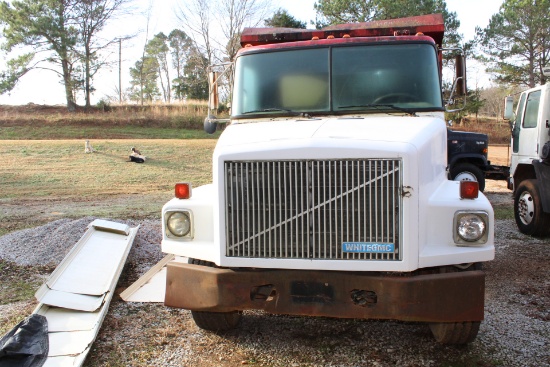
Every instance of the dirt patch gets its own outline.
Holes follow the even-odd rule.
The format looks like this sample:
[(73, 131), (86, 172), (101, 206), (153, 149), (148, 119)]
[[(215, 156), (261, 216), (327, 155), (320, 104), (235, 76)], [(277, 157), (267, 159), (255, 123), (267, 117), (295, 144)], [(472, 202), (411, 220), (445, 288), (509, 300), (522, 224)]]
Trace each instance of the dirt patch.
[(511, 154), (509, 145), (489, 145), (488, 158), (492, 164), (497, 165), (505, 166), (509, 166), (510, 162), (510, 158)]

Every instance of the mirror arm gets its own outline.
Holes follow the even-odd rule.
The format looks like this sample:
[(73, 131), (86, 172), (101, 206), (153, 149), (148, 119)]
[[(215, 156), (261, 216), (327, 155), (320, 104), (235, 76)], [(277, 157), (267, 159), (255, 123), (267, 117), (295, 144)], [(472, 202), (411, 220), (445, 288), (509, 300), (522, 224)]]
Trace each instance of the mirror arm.
[[(224, 63), (212, 65), (207, 68), (209, 87), (208, 113), (208, 119), (215, 116), (211, 114), (213, 110), (217, 110), (217, 96), (215, 103), (214, 101), (215, 106), (211, 106), (212, 97), (214, 90), (218, 85), (218, 81), (232, 69), (233, 61)], [(214, 72), (214, 68), (219, 68), (223, 66), (223, 70), (219, 74)], [(210, 76), (211, 72), (215, 76), (212, 80)]]
[[(461, 77), (456, 78), (456, 80), (454, 81), (452, 89), (448, 101), (447, 99), (447, 104), (449, 104), (453, 99), (456, 89), (458, 82), (461, 79), (463, 79), (462, 75)], [(466, 106), (466, 94), (463, 96), (462, 107), (460, 108), (450, 110), (446, 110), (446, 112), (450, 113), (459, 112), (463, 110)]]

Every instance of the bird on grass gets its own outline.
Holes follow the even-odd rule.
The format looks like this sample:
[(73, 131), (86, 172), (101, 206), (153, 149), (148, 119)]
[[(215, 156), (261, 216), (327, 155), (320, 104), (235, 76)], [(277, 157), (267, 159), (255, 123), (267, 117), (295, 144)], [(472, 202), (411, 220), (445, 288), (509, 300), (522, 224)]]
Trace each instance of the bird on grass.
[(144, 157), (146, 156), (141, 155), (141, 152), (134, 147), (131, 148), (132, 152), (129, 157), (131, 162), (142, 163), (144, 163), (146, 158)]

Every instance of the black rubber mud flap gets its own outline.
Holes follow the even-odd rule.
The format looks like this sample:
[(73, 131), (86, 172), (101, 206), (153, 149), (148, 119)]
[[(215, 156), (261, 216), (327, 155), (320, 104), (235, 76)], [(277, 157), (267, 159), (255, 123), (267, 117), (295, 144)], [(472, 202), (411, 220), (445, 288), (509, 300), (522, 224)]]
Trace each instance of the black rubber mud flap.
[(48, 333), (47, 320), (43, 315), (33, 314), (22, 321), (0, 339), (0, 367), (42, 367), (44, 364), (48, 355), (49, 344), (48, 341)]

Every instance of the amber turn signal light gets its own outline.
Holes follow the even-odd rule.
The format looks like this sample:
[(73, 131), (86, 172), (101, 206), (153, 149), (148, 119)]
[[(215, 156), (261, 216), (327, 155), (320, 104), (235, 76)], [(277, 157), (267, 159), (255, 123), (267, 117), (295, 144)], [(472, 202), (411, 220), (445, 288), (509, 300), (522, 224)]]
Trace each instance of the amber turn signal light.
[(479, 192), (479, 186), (478, 182), (474, 181), (460, 181), (460, 198), (463, 199), (474, 199), (478, 198)]
[(191, 184), (189, 183), (177, 183), (175, 186), (175, 197), (179, 199), (188, 199), (191, 197), (192, 191)]

